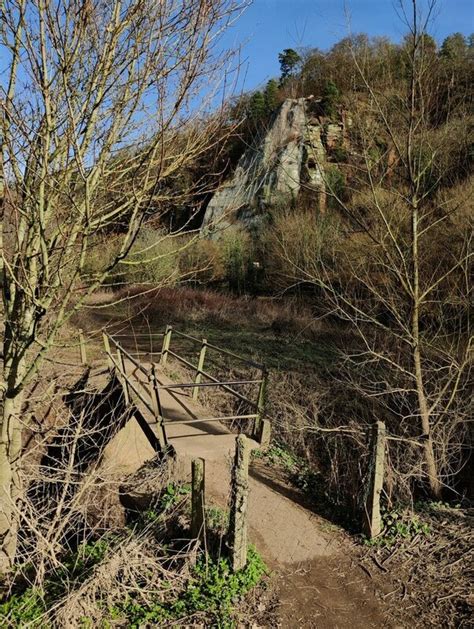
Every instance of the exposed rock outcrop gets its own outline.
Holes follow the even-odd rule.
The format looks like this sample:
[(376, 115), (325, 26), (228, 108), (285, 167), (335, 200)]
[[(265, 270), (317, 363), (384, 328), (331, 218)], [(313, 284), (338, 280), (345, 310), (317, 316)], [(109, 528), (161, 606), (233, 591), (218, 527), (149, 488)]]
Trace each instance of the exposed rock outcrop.
[(321, 120), (310, 113), (312, 99), (302, 98), (298, 99), (288, 99), (282, 104), (266, 134), (242, 155), (232, 176), (216, 191), (207, 208), (203, 222), (203, 230), (216, 233), (234, 223), (243, 223), (246, 227), (257, 226), (269, 207), (291, 203), (298, 195), (303, 187), (313, 192), (319, 204), (320, 209), (324, 209), (326, 192), (324, 172), (324, 166), (327, 160), (327, 150), (344, 141), (344, 129), (342, 124), (334, 124), (324, 125)]

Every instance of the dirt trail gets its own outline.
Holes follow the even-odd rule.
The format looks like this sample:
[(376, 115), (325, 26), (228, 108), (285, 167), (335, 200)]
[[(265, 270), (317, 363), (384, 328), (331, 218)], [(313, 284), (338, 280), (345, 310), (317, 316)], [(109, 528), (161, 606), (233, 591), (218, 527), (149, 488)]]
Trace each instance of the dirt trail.
[[(349, 538), (329, 522), (292, 500), (291, 489), (256, 469), (251, 469), (249, 508), (249, 536), (276, 575), (279, 605), (279, 627), (287, 628), (311, 627), (324, 629), (339, 628), (376, 628), (389, 626), (376, 600), (372, 582), (357, 564), (352, 565), (353, 552)], [(219, 423), (201, 422), (193, 425), (171, 424), (167, 425), (167, 436), (177, 455), (177, 469), (188, 477), (192, 458), (201, 457), (206, 460), (206, 499), (224, 507), (227, 503), (230, 483), (230, 470), (235, 444), (235, 436)], [(132, 473), (155, 454), (136, 422), (132, 419), (107, 447), (104, 458), (106, 464), (118, 472)], [(189, 395), (180, 393), (172, 395), (167, 391), (162, 391), (162, 406), (165, 419), (174, 421), (210, 417), (209, 410), (192, 401)], [(159, 379), (164, 385), (171, 382), (161, 373)]]

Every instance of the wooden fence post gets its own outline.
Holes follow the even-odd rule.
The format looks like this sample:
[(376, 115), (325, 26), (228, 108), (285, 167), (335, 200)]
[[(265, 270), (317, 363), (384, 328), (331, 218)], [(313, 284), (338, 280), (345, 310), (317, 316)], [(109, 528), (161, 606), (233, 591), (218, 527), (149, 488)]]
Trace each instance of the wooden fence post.
[(270, 443), (271, 433), (271, 422), (267, 419), (263, 419), (261, 422), (260, 429), (258, 437), (258, 442), (260, 443), (261, 449), (265, 450), (269, 447)]
[[(195, 378), (194, 383), (200, 383), (202, 378), (202, 372), (204, 368), (204, 364), (207, 348), (207, 339), (202, 339), (202, 344), (199, 356), (198, 364)], [(194, 387), (192, 392), (192, 396), (193, 400), (197, 400), (199, 393), (199, 387)]]
[(371, 539), (379, 535), (382, 529), (382, 523), (380, 509), (380, 497), (383, 486), (386, 437), (386, 431), (385, 424), (378, 420), (371, 430), (371, 476), (369, 480), (369, 489), (365, 506), (365, 519), (364, 526), (366, 535)]
[(205, 460), (201, 458), (192, 459), (192, 497), (191, 534), (194, 539), (203, 539), (205, 532)]
[(165, 333), (163, 340), (162, 350), (161, 355), (160, 362), (163, 366), (166, 365), (170, 344), (172, 331), (172, 326), (167, 325)]
[(107, 355), (108, 364), (110, 369), (113, 369), (114, 366), (113, 361), (111, 357), (111, 351), (109, 339), (106, 333), (104, 332), (103, 331), (102, 335), (104, 347)]
[(84, 334), (82, 329), (79, 330), (80, 351), (81, 363), (84, 365), (88, 364), (87, 363), (87, 357), (86, 344)]
[(125, 405), (130, 405), (130, 394), (125, 367), (125, 361), (121, 350), (117, 347), (117, 361), (119, 366), (120, 380), (122, 381), (122, 385), (124, 392)]
[(266, 396), (266, 392), (268, 381), (268, 371), (264, 368), (261, 373), (261, 383), (260, 383), (257, 401), (257, 416), (254, 423), (253, 437), (261, 443), (262, 443), (262, 432), (263, 416), (265, 409)]
[(149, 376), (150, 398), (151, 396), (152, 406), (157, 424), (158, 440), (163, 451), (165, 451), (168, 442), (167, 441), (166, 433), (164, 425), (164, 421), (160, 399), (155, 366), (153, 363)]
[(232, 471), (232, 500), (230, 512), (229, 531), (229, 537), (228, 541), (231, 554), (231, 564), (234, 571), (244, 568), (247, 562), (247, 530), (248, 508), (248, 494), (249, 490), (248, 473), (250, 454), (250, 445), (245, 435), (241, 434), (236, 438), (236, 446), (234, 463)]

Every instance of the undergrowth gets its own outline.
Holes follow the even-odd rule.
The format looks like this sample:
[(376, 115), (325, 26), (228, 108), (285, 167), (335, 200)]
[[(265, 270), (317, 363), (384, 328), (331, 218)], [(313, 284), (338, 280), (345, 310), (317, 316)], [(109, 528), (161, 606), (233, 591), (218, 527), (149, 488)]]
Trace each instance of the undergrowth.
[(213, 560), (203, 554), (198, 560), (193, 569), (185, 590), (179, 598), (165, 602), (159, 599), (145, 605), (134, 596), (130, 596), (120, 604), (109, 609), (111, 619), (126, 619), (128, 628), (134, 629), (149, 624), (158, 624), (198, 616), (212, 619), (212, 626), (225, 628), (234, 626), (233, 611), (236, 603), (261, 581), (262, 577), (267, 573), (267, 569), (260, 556), (253, 547), (249, 547), (247, 566), (238, 572), (232, 572), (228, 558)]
[(69, 552), (64, 556), (59, 569), (52, 570), (50, 577), (46, 579), (42, 588), (31, 586), (18, 593), (13, 594), (0, 604), (0, 621), (6, 626), (16, 627), (21, 626), (44, 627), (49, 626), (44, 619), (50, 607), (69, 591), (75, 589), (86, 580), (95, 566), (103, 560), (111, 545), (117, 538), (113, 536), (107, 536), (95, 541), (81, 544), (75, 552)]
[(176, 540), (165, 533), (167, 521), (178, 515), (185, 516), (189, 506), (190, 487), (186, 484), (167, 483), (154, 506), (141, 513), (129, 528), (80, 545), (76, 550), (64, 554), (58, 568), (50, 568), (40, 587), (28, 584), (34, 582), (34, 570), (32, 566), (21, 574), (0, 604), (0, 626), (46, 628), (64, 625), (64, 619), (84, 629), (119, 627), (135, 628), (184, 622), (188, 625), (195, 621), (210, 626), (229, 628), (235, 626), (236, 608), (248, 592), (258, 585), (268, 570), (255, 548), (249, 546), (247, 566), (233, 573), (228, 557), (220, 555), (221, 546), (214, 549), (211, 538), (215, 534), (223, 535), (228, 526), (228, 512), (215, 506), (208, 506), (206, 519), (209, 536), (205, 551), (182, 539)]
[[(254, 547), (249, 547), (247, 566), (243, 569), (234, 573), (227, 558), (213, 559), (202, 552), (191, 570), (189, 578), (183, 590), (177, 595), (164, 600), (161, 591), (144, 599), (139, 584), (120, 601), (107, 607), (101, 626), (105, 629), (117, 624), (133, 629), (145, 626), (198, 617), (212, 622), (212, 626), (227, 628), (235, 626), (233, 615), (236, 604), (261, 581), (268, 569)], [(49, 611), (67, 592), (71, 592), (90, 575), (93, 567), (99, 565), (110, 545), (104, 540), (90, 544), (85, 544), (64, 563), (64, 568), (46, 580), (43, 590), (33, 587), (28, 588), (21, 593), (10, 596), (7, 601), (0, 605), (0, 618), (2, 626), (43, 628), (53, 626), (49, 619)], [(82, 619), (82, 627), (92, 627), (91, 620), (86, 615)]]
[(430, 527), (423, 517), (403, 507), (396, 507), (388, 509), (387, 507), (381, 507), (381, 513), (383, 529), (381, 535), (371, 539), (365, 539), (364, 543), (369, 546), (384, 547), (391, 547), (398, 543), (402, 542), (411, 541), (416, 535), (426, 536), (430, 534)]

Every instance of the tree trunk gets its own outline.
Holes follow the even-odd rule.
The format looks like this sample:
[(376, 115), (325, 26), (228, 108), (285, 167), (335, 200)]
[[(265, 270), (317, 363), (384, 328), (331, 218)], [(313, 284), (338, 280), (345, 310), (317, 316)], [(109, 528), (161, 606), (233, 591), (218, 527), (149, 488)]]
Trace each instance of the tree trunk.
[(421, 427), (423, 432), (423, 436), (425, 440), (424, 445), (424, 457), (431, 494), (438, 499), (441, 497), (442, 487), (439, 477), (436, 462), (433, 444), (428, 406), (424, 389), (421, 365), (421, 357), (418, 347), (415, 347), (414, 354), (414, 358), (418, 403), (421, 421)]
[(19, 466), (22, 445), (20, 413), (22, 402), (22, 395), (9, 396), (7, 391), (4, 398), (2, 421), (0, 431), (0, 574), (7, 572), (13, 565), (17, 547), (18, 525), (18, 501), (21, 489), (20, 485)]
[(413, 305), (411, 325), (413, 348), (413, 361), (418, 401), (418, 407), (424, 439), (424, 457), (430, 490), (433, 497), (440, 499), (442, 487), (439, 478), (434, 451), (430, 421), (430, 415), (425, 390), (422, 366), (420, 344), (421, 340), (419, 323), (421, 302), (420, 293), (419, 262), (419, 214), (417, 197), (414, 193), (412, 201), (412, 227)]

